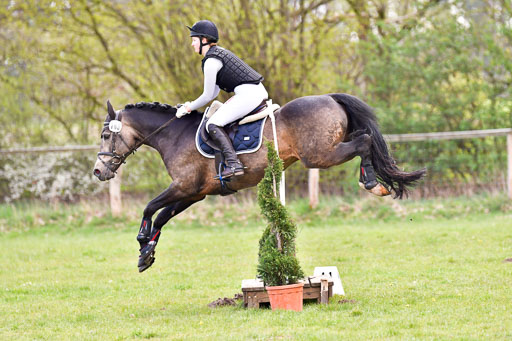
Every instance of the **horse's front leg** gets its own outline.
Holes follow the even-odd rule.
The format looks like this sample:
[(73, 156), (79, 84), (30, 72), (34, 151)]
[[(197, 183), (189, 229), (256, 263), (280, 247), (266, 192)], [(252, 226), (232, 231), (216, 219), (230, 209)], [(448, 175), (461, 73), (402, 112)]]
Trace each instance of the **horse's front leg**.
[[(171, 218), (184, 210), (194, 203), (204, 198), (204, 195), (195, 197), (180, 190), (174, 182), (167, 189), (154, 199), (149, 202), (143, 213), (143, 217), (137, 238), (140, 244), (140, 253), (138, 265), (139, 272), (142, 272), (151, 266), (155, 260), (154, 255), (156, 246), (160, 236), (162, 226)], [(156, 217), (155, 226), (152, 226), (152, 218), (156, 211), (164, 207), (167, 207)]]

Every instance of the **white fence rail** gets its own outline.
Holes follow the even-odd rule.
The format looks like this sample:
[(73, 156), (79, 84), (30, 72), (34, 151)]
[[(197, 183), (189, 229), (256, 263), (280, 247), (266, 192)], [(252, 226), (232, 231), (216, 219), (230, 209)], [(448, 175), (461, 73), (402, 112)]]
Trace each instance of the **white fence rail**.
[(384, 138), (389, 142), (404, 142), (419, 141), (442, 140), (467, 139), (474, 138), (479, 138), (497, 136), (506, 136), (512, 134), (512, 128), (503, 128), (501, 129), (475, 130), (466, 131), (444, 132), (421, 133), (401, 134), (384, 135)]
[(507, 136), (507, 189), (508, 197), (512, 200), (512, 128), (503, 128), (501, 129), (475, 130), (469, 131), (444, 132), (428, 133), (384, 135), (388, 142), (403, 142), (420, 141), (443, 140), (466, 139), (490, 137), (503, 136)]
[[(384, 135), (384, 138), (390, 143), (394, 143), (418, 141), (445, 140), (464, 139), (480, 138), (496, 136), (507, 136), (507, 189), (508, 197), (512, 200), (512, 128), (503, 128), (501, 129), (475, 130), (471, 131), (440, 132), (426, 133), (400, 134)], [(99, 151), (99, 146), (97, 145), (45, 147), (22, 148), (6, 149), (0, 151), (0, 155), (4, 155), (20, 153), (36, 153), (57, 152), (80, 151)], [(309, 176), (309, 188), (310, 206), (314, 207), (318, 204), (319, 178), (319, 173), (318, 169), (311, 169)], [(110, 184), (111, 208), (113, 213), (120, 212), (121, 202), (120, 182), (120, 177), (116, 177), (118, 180)]]
[[(390, 143), (394, 143), (420, 141), (447, 140), (480, 138), (498, 136), (507, 136), (507, 189), (508, 197), (512, 200), (512, 128), (504, 128), (500, 129), (476, 130), (466, 131), (444, 132), (420, 133), (384, 135), (385, 140)], [(309, 199), (311, 207), (315, 207), (318, 202), (319, 178), (317, 169), (309, 169), (310, 176), (309, 177), (310, 181), (316, 181), (315, 184), (309, 184)]]
[(0, 155), (16, 154), (25, 153), (36, 153), (57, 152), (80, 151), (99, 151), (100, 145), (71, 145), (69, 146), (57, 146), (43, 147), (21, 148), (17, 148), (0, 150)]

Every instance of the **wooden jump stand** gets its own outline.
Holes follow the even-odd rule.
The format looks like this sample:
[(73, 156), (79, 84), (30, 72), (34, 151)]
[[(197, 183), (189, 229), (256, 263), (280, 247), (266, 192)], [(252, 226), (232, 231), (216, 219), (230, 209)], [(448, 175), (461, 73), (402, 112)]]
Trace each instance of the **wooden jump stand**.
[[(330, 296), (332, 298), (332, 291), (333, 281), (331, 277), (327, 276), (311, 276), (299, 281), (304, 283), (303, 294), (303, 300), (317, 299), (317, 303), (328, 304)], [(250, 308), (259, 308), (261, 303), (270, 303), (268, 295), (265, 289), (263, 281), (256, 279), (247, 279), (242, 281), (242, 289), (244, 301), (244, 306)]]

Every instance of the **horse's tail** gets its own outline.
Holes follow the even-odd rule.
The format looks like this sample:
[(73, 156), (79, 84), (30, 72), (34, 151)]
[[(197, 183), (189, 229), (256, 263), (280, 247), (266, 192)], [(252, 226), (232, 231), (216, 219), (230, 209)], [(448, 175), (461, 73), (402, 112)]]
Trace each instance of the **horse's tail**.
[(408, 195), (408, 186), (412, 186), (426, 174), (426, 169), (417, 170), (412, 172), (405, 172), (400, 170), (396, 165), (395, 161), (391, 156), (383, 136), (380, 131), (376, 117), (371, 107), (356, 97), (346, 94), (329, 94), (335, 101), (343, 107), (348, 116), (348, 132), (353, 134), (366, 133), (372, 137), (371, 154), (371, 160), (379, 180), (388, 185), (395, 192), (395, 197), (402, 198), (404, 194)]

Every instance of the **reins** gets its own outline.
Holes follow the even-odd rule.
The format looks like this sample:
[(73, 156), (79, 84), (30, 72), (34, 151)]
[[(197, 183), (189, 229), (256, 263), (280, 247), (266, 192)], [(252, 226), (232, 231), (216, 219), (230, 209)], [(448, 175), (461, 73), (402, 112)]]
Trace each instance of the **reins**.
[(132, 153), (136, 151), (140, 146), (150, 138), (158, 133), (165, 128), (178, 117), (175, 116), (166, 122), (161, 126), (142, 140), (133, 148), (133, 152), (130, 153)]

